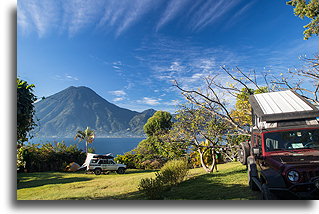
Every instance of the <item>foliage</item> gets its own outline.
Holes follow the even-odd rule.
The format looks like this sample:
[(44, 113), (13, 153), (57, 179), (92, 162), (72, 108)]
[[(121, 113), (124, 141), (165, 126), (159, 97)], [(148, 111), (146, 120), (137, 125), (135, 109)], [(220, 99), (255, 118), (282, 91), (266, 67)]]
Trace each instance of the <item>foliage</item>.
[(176, 160), (172, 160), (167, 162), (161, 169), (159, 173), (159, 176), (163, 177), (161, 179), (168, 185), (175, 185), (183, 181), (187, 175), (187, 174), (189, 170), (188, 163), (186, 160), (187, 159), (180, 159)]
[(74, 138), (75, 139), (79, 139), (79, 141), (80, 141), (84, 140), (86, 143), (86, 153), (88, 153), (88, 144), (89, 144), (93, 143), (95, 136), (95, 134), (93, 130), (92, 130), (88, 127), (83, 131), (79, 130), (79, 132), (78, 130)]
[(124, 154), (117, 157), (116, 160), (125, 164), (132, 168), (154, 169), (158, 169), (163, 166), (164, 163), (170, 160), (182, 157), (187, 153), (187, 148), (183, 144), (167, 142), (165, 138), (163, 138), (169, 131), (172, 126), (172, 116), (170, 113), (162, 111), (157, 111), (147, 122), (144, 126), (145, 133), (147, 133), (147, 138), (141, 141), (136, 148), (129, 152)]
[(156, 177), (154, 178), (149, 178), (141, 179), (138, 189), (143, 192), (148, 198), (149, 199), (161, 199), (163, 196), (164, 191), (169, 189), (171, 186), (176, 185), (184, 180), (189, 170), (187, 161), (182, 159), (178, 159), (180, 160), (173, 160), (169, 161), (161, 168), (160, 172), (156, 173)]
[(18, 155), (17, 164), (20, 169), (29, 172), (54, 171), (63, 171), (66, 165), (72, 162), (75, 162), (80, 164), (84, 162), (86, 158), (86, 154), (84, 153), (74, 145), (66, 146), (64, 142), (57, 142), (53, 143), (46, 143), (41, 145), (39, 144), (30, 144), (22, 146), (18, 151)]
[(304, 39), (306, 40), (312, 36), (313, 35), (319, 35), (319, 1), (317, 0), (291, 0), (286, 3), (294, 7), (294, 14), (302, 19), (304, 19), (304, 17), (311, 19), (310, 23), (309, 23), (303, 27), (305, 28), (304, 35)]
[(253, 90), (255, 89), (246, 88), (242, 88), (241, 92), (236, 94), (236, 101), (235, 108), (236, 109), (231, 112), (231, 116), (234, 120), (236, 122), (242, 126), (252, 125), (251, 110), (251, 106), (249, 102), (249, 96), (253, 94), (257, 94), (269, 92), (267, 87), (260, 87), (259, 89)]
[(172, 116), (169, 112), (161, 111), (157, 111), (153, 116), (149, 118), (147, 122), (144, 126), (144, 131), (147, 135), (149, 137), (158, 135), (168, 131), (171, 128), (172, 122), (171, 123)]
[[(229, 128), (227, 123), (216, 116), (215, 117), (210, 114), (210, 112), (205, 109), (200, 107), (195, 108), (193, 107), (183, 106), (178, 112), (176, 116), (176, 121), (173, 126), (169, 134), (172, 142), (179, 142), (184, 144), (184, 146), (188, 147), (192, 146), (194, 151), (198, 152), (201, 165), (207, 172), (212, 173), (216, 164), (216, 151), (221, 145), (223, 141), (223, 135), (227, 134)], [(207, 161), (211, 159), (213, 161)]]
[(95, 148), (93, 147), (88, 147), (88, 153), (95, 153)]
[(128, 152), (123, 155), (116, 155), (118, 156), (114, 158), (115, 161), (121, 163), (121, 164), (125, 164), (127, 167), (128, 168), (134, 169), (135, 168), (139, 168), (137, 167), (138, 159), (138, 158), (136, 154), (132, 154), (132, 152)]
[(35, 113), (34, 106), (34, 102), (36, 101), (36, 97), (33, 93), (33, 88), (36, 87), (32, 84), (29, 84), (25, 81), (23, 81), (18, 78), (17, 79), (17, 140), (18, 144), (23, 145), (23, 142), (27, 141), (30, 136), (29, 133), (36, 125), (33, 118)]

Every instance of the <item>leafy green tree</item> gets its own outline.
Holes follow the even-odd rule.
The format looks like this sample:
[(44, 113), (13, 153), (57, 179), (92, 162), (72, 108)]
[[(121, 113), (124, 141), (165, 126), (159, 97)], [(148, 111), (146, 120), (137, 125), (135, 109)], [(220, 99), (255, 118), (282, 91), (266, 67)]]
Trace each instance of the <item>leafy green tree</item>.
[(74, 138), (75, 139), (79, 139), (80, 143), (81, 141), (85, 141), (86, 143), (86, 153), (88, 153), (88, 144), (89, 144), (93, 143), (95, 137), (95, 133), (93, 129), (92, 131), (88, 126), (84, 131), (79, 130), (79, 132), (78, 130)]
[(192, 146), (194, 150), (198, 152), (198, 154), (201, 165), (206, 172), (212, 173), (217, 164), (216, 159), (216, 153), (220, 148), (223, 141), (223, 135), (227, 134), (228, 124), (221, 119), (216, 116), (215, 117), (210, 114), (210, 112), (203, 108), (191, 108), (184, 105), (178, 112), (176, 116), (176, 121), (173, 126), (169, 134), (171, 142), (182, 142), (187, 147)]
[(306, 40), (312, 36), (313, 35), (319, 35), (319, 0), (291, 0), (286, 3), (294, 7), (294, 14), (299, 17), (303, 19), (306, 17), (312, 20), (309, 23), (303, 27), (305, 28), (304, 35), (304, 39)]
[[(118, 156), (117, 160), (122, 162), (128, 165), (133, 166), (137, 168), (142, 168), (155, 169), (160, 168), (163, 164), (169, 160), (179, 158), (185, 156), (187, 149), (184, 144), (180, 143), (172, 143), (168, 142), (164, 136), (166, 136), (172, 126), (172, 116), (169, 112), (161, 111), (157, 111), (147, 122), (144, 126), (144, 130), (147, 135), (147, 138), (141, 141), (136, 148), (122, 156)], [(133, 164), (132, 159), (134, 162)]]
[(144, 126), (144, 131), (147, 135), (148, 136), (155, 136), (166, 132), (171, 128), (172, 124), (172, 116), (169, 112), (161, 111), (157, 111), (153, 116), (149, 118), (147, 122)]
[(34, 106), (34, 102), (36, 101), (36, 97), (33, 93), (33, 88), (36, 87), (32, 84), (29, 84), (25, 81), (21, 80), (17, 77), (17, 142), (20, 146), (23, 145), (23, 142), (27, 141), (29, 137), (32, 137), (29, 133), (36, 125), (34, 118), (35, 111)]
[(267, 87), (261, 87), (257, 89), (256, 90), (248, 88), (242, 88), (241, 92), (237, 93), (236, 94), (236, 101), (235, 108), (236, 109), (231, 112), (231, 116), (235, 122), (236, 122), (242, 126), (248, 125), (252, 125), (251, 110), (251, 106), (249, 102), (249, 96), (253, 94), (257, 94), (269, 92)]

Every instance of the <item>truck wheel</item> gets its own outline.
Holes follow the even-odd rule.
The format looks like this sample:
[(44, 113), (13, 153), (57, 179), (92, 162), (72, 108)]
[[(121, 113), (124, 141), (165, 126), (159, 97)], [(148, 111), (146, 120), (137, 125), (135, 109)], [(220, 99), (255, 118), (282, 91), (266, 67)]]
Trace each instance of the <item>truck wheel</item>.
[(118, 174), (124, 174), (125, 173), (125, 169), (123, 168), (119, 168), (117, 171)]
[(257, 175), (257, 171), (256, 166), (252, 164), (248, 164), (248, 180), (249, 186), (252, 191), (258, 191), (259, 189), (256, 183), (254, 182), (252, 178), (254, 177), (258, 177), (255, 175)]
[(96, 175), (100, 175), (102, 171), (102, 170), (98, 168), (94, 170), (94, 174)]
[(247, 158), (249, 154), (249, 147), (248, 143), (240, 143), (239, 147), (240, 147), (238, 151), (238, 158), (240, 162), (244, 165), (247, 165)]
[(252, 191), (259, 191), (259, 189), (255, 182), (253, 181), (252, 176), (250, 172), (248, 172), (248, 180), (249, 186)]
[(269, 189), (267, 184), (262, 184), (261, 195), (262, 193), (262, 199), (265, 200), (275, 200), (278, 198), (272, 193), (271, 193)]

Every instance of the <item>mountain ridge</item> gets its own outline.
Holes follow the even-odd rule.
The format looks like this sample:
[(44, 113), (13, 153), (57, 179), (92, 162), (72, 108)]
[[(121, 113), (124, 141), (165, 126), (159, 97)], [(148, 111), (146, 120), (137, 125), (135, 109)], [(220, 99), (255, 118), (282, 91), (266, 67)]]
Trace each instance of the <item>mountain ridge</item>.
[(103, 98), (90, 88), (84, 86), (74, 87), (76, 86), (71, 86), (46, 98), (36, 103), (35, 104), (35, 114), (38, 125), (34, 132), (35, 136), (40, 137), (74, 137), (77, 130), (84, 130), (87, 126), (94, 130), (97, 137), (117, 137), (121, 136), (134, 137), (144, 136), (143, 127), (149, 117), (150, 117), (155, 113), (155, 109), (148, 109), (142, 112), (133, 111), (128, 109), (122, 108), (110, 102)]

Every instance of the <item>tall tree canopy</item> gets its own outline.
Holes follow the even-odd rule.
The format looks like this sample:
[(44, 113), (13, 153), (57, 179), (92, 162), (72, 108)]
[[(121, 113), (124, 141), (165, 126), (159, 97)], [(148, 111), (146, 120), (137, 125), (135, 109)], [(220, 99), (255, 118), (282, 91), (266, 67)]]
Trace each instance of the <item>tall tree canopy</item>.
[(164, 132), (168, 131), (171, 127), (172, 123), (171, 118), (172, 120), (172, 116), (169, 112), (161, 111), (157, 111), (152, 117), (148, 119), (147, 123), (144, 126), (144, 131), (148, 136), (152, 136), (157, 135)]
[(21, 80), (17, 77), (17, 140), (18, 144), (23, 144), (23, 142), (27, 141), (30, 136), (29, 133), (36, 125), (34, 121), (34, 113), (35, 115), (34, 102), (36, 101), (36, 97), (33, 93), (33, 88), (36, 87), (32, 84), (29, 84), (25, 81)]
[(287, 2), (287, 4), (293, 6), (295, 15), (298, 16), (303, 19), (306, 17), (311, 19), (310, 23), (309, 23), (303, 27), (305, 28), (304, 35), (304, 39), (308, 39), (309, 38), (313, 35), (319, 35), (319, 0), (292, 0)]

